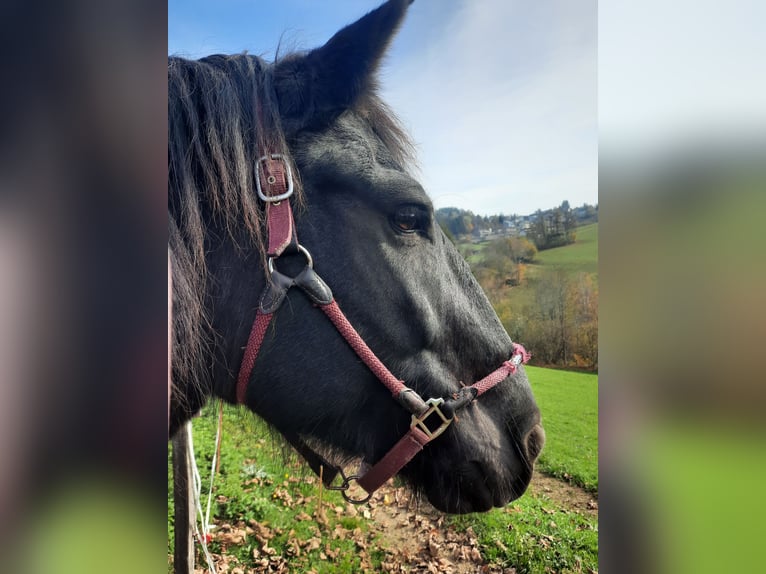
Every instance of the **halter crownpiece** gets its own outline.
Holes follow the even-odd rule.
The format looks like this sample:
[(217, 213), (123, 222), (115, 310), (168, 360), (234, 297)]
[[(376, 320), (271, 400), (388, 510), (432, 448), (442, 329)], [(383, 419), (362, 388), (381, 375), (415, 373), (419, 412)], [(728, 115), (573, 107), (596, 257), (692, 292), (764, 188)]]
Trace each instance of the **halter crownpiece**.
[(289, 200), (294, 190), (294, 182), (289, 162), (284, 154), (265, 154), (255, 162), (255, 180), (258, 197), (266, 203), (266, 210), (268, 233), (268, 257), (278, 258), (290, 245), (298, 246), (297, 236), (295, 230), (293, 215)]
[[(347, 501), (358, 504), (366, 502), (375, 491), (398, 472), (430, 442), (444, 433), (455, 418), (455, 413), (514, 373), (519, 365), (528, 361), (530, 356), (522, 345), (514, 343), (511, 357), (492, 373), (469, 386), (464, 386), (450, 398), (424, 398), (391, 373), (364, 341), (338, 306), (329, 287), (313, 269), (313, 260), (308, 250), (298, 243), (289, 197), (293, 194), (293, 182), (288, 160), (283, 154), (272, 153), (261, 156), (255, 164), (257, 195), (265, 202), (268, 232), (268, 283), (261, 297), (237, 378), (236, 399), (239, 404), (245, 404), (249, 381), (268, 326), (292, 287), (299, 287), (309, 299), (321, 309), (361, 360), (412, 416), (409, 430), (382, 458), (364, 473), (346, 476), (342, 468), (329, 462), (313, 450), (297, 434), (286, 435), (287, 439), (322, 479), (328, 489), (339, 490)], [(306, 259), (306, 266), (297, 276), (289, 277), (275, 269), (274, 263), (289, 247), (303, 254)], [(361, 499), (352, 499), (347, 490), (355, 480), (366, 491), (367, 496)], [(332, 485), (339, 474), (342, 480), (339, 486)]]

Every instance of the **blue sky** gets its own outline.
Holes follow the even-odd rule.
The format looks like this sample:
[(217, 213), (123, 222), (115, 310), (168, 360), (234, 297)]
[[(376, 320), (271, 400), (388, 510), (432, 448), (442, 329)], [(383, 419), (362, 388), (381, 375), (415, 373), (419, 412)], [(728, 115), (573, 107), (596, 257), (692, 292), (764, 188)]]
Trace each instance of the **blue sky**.
[[(421, 180), (437, 207), (455, 206), (481, 214), (510, 213), (526, 214), (560, 204), (565, 198), (572, 206), (597, 202), (597, 121), (596, 0), (416, 0), (391, 48), (382, 72), (382, 94), (409, 130), (418, 148)], [(280, 41), (283, 50), (312, 48), (323, 44), (334, 32), (380, 4), (380, 0), (244, 0), (190, 1), (168, 0), (168, 53), (195, 58), (214, 53), (248, 52), (271, 60)]]

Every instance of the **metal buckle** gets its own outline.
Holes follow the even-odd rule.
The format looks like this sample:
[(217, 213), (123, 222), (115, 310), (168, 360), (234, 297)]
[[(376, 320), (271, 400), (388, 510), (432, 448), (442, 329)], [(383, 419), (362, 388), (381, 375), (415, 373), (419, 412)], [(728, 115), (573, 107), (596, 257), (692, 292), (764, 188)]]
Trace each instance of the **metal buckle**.
[[(444, 432), (453, 420), (452, 418), (447, 418), (438, 406), (445, 402), (443, 398), (431, 398), (424, 402), (430, 407), (420, 416), (412, 415), (411, 429), (416, 426), (428, 436), (429, 440), (433, 440)], [(440, 425), (435, 431), (431, 431), (425, 423), (425, 420), (435, 412), (442, 421)]]
[[(263, 156), (256, 161), (256, 183), (257, 193), (261, 200), (271, 203), (279, 202), (290, 197), (293, 193), (293, 179), (291, 170), (288, 162), (285, 158), (283, 154), (274, 153), (272, 154)], [(287, 180), (287, 192), (274, 196), (267, 196), (263, 193), (261, 183), (261, 163), (266, 161), (269, 157), (273, 160), (281, 160), (285, 167), (285, 173)], [(276, 183), (269, 181), (270, 184)]]

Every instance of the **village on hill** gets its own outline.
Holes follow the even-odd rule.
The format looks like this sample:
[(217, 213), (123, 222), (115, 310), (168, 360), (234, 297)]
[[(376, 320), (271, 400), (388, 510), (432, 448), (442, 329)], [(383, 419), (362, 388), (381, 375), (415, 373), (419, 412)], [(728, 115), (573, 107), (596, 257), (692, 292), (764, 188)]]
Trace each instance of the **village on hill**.
[(477, 215), (470, 211), (452, 207), (441, 208), (436, 211), (437, 220), (444, 230), (456, 240), (476, 243), (506, 237), (525, 237), (530, 239), (540, 250), (572, 243), (574, 239), (573, 231), (576, 227), (598, 222), (598, 205), (585, 204), (575, 208), (570, 207), (568, 201), (564, 201), (560, 206), (526, 215), (508, 215), (502, 214), (487, 216)]

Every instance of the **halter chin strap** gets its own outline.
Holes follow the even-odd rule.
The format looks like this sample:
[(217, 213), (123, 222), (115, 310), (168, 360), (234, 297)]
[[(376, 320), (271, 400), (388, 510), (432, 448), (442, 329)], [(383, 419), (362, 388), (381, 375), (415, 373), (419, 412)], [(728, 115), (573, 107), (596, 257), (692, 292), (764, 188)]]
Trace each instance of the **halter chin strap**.
[[(341, 310), (326, 283), (314, 272), (312, 258), (308, 251), (298, 243), (289, 198), (293, 191), (292, 176), (288, 163), (281, 154), (268, 154), (259, 159), (256, 165), (256, 182), (259, 197), (266, 202), (269, 237), (269, 263), (270, 279), (261, 298), (246, 346), (237, 381), (236, 398), (238, 403), (245, 404), (249, 380), (270, 322), (292, 287), (299, 287), (311, 301), (321, 309), (361, 360), (412, 416), (410, 429), (378, 462), (361, 475), (346, 476), (341, 468), (329, 462), (313, 450), (297, 435), (287, 435), (287, 439), (323, 480), (329, 489), (340, 490), (348, 502), (363, 503), (370, 499), (371, 494), (397, 473), (430, 442), (443, 433), (454, 420), (456, 412), (515, 372), (519, 364), (526, 363), (530, 357), (524, 347), (514, 343), (512, 357), (490, 374), (469, 386), (465, 386), (449, 398), (431, 398), (426, 400), (391, 373), (364, 341)], [(287, 277), (274, 268), (273, 262), (291, 245), (306, 257), (307, 264), (296, 277)], [(369, 494), (362, 499), (350, 498), (347, 491), (354, 480)], [(338, 474), (343, 479), (339, 487), (332, 484)]]

